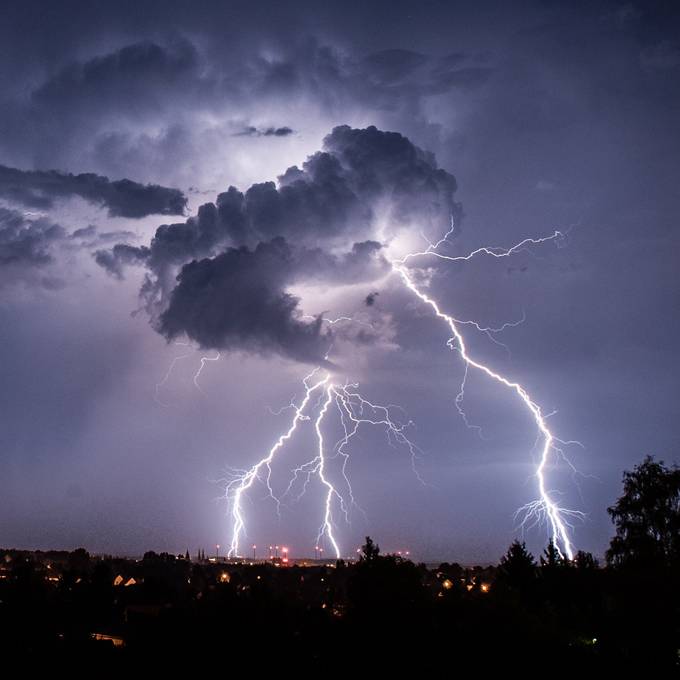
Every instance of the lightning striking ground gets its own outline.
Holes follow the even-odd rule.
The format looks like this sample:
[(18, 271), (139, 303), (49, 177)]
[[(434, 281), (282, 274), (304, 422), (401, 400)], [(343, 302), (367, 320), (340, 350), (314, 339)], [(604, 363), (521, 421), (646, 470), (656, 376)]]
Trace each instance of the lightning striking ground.
[[(305, 394), (299, 404), (292, 402), (287, 408), (293, 408), (294, 414), (290, 427), (260, 461), (247, 470), (232, 471), (231, 479), (227, 482), (225, 495), (232, 521), (232, 538), (228, 557), (240, 556), (239, 546), (246, 529), (243, 507), (243, 496), (258, 480), (266, 487), (270, 498), (277, 504), (277, 511), (283, 502), (298, 501), (305, 493), (312, 478), (316, 476), (325, 490), (321, 524), (316, 539), (316, 545), (329, 543), (337, 559), (341, 557), (341, 550), (335, 535), (334, 509), (339, 509), (348, 524), (350, 520), (350, 509), (354, 507), (362, 511), (355, 500), (347, 468), (350, 456), (346, 448), (363, 425), (384, 427), (389, 443), (403, 445), (410, 452), (413, 468), (419, 478), (415, 462), (421, 451), (407, 436), (406, 431), (412, 422), (400, 423), (391, 414), (390, 409), (395, 407), (376, 404), (367, 400), (358, 393), (358, 384), (333, 382), (329, 371), (312, 382), (313, 378), (322, 372), (318, 366), (303, 379)], [(301, 423), (313, 419), (307, 412), (316, 410), (314, 429), (317, 445), (315, 455), (291, 471), (291, 478), (281, 498), (276, 495), (271, 484), (272, 463), (282, 447), (291, 439)], [(327, 446), (323, 428), (334, 402), (337, 408), (343, 435), (331, 448)], [(327, 468), (329, 461), (339, 456), (342, 460), (340, 467), (343, 489), (331, 480)], [(318, 399), (314, 405), (313, 398), (317, 393)]]
[[(266, 455), (247, 470), (233, 471), (225, 492), (232, 523), (232, 536), (228, 556), (238, 557), (240, 543), (247, 530), (242, 503), (245, 495), (257, 481), (265, 485), (279, 512), (282, 502), (288, 499), (299, 500), (306, 491), (313, 476), (318, 478), (324, 490), (321, 523), (315, 544), (329, 543), (338, 559), (341, 551), (335, 532), (335, 513), (338, 508), (348, 523), (350, 507), (359, 507), (354, 498), (348, 472), (349, 453), (346, 448), (363, 425), (384, 427), (390, 445), (400, 444), (409, 450), (414, 472), (422, 483), (416, 464), (421, 452), (405, 433), (411, 422), (403, 424), (395, 420), (390, 412), (391, 406), (383, 406), (367, 400), (360, 394), (356, 383), (334, 381), (331, 372), (318, 366), (302, 380), (305, 394), (298, 405), (293, 401), (278, 413), (289, 408), (293, 410), (293, 418), (287, 431), (280, 436)], [(509, 248), (481, 247), (465, 255), (453, 256), (439, 252), (439, 248), (448, 243), (454, 229), (452, 221), (450, 230), (435, 243), (428, 242), (427, 248), (390, 261), (392, 272), (398, 276), (406, 288), (446, 324), (451, 334), (446, 343), (449, 349), (458, 352), (464, 363), (463, 377), (454, 402), (458, 412), (470, 428), (480, 429), (469, 423), (463, 407), (467, 377), (470, 369), (475, 369), (516, 394), (533, 419), (538, 431), (538, 441), (542, 441), (539, 460), (534, 473), (538, 486), (539, 498), (518, 509), (516, 516), (522, 515), (520, 527), (529, 528), (540, 522), (547, 522), (552, 540), (560, 553), (572, 560), (574, 551), (570, 536), (571, 520), (583, 517), (583, 513), (560, 506), (547, 486), (547, 468), (553, 456), (566, 458), (559, 444), (578, 443), (561, 441), (550, 431), (546, 416), (524, 387), (471, 356), (459, 327), (468, 324), (500, 345), (493, 334), (522, 323), (524, 319), (503, 324), (500, 328), (485, 327), (474, 321), (458, 319), (443, 310), (437, 301), (417, 285), (408, 268), (416, 258), (433, 257), (450, 262), (466, 262), (478, 256), (505, 258), (533, 246), (562, 241), (564, 234), (559, 231), (543, 238), (527, 238)], [(301, 423), (313, 420), (317, 444), (316, 455), (291, 471), (291, 478), (285, 491), (279, 499), (271, 485), (272, 464), (282, 448), (294, 435)], [(331, 449), (327, 446), (323, 428), (335, 402), (343, 435)], [(342, 459), (340, 468), (344, 491), (330, 479), (328, 462), (339, 455)], [(356, 322), (354, 318), (344, 316), (337, 319), (321, 319), (331, 325), (340, 322)], [(204, 357), (194, 380), (199, 376), (204, 362), (215, 359)], [(311, 398), (318, 394), (316, 404)]]
[[(500, 248), (481, 247), (464, 256), (450, 256), (439, 253), (436, 249), (446, 242), (453, 229), (453, 225), (447, 234), (435, 244), (430, 244), (426, 250), (407, 254), (403, 258), (391, 261), (393, 269), (401, 278), (406, 287), (433, 310), (434, 314), (445, 322), (452, 334), (447, 343), (450, 349), (457, 349), (464, 363), (464, 374), (460, 390), (455, 400), (456, 407), (467, 423), (462, 406), (468, 369), (475, 368), (493, 380), (514, 391), (530, 413), (543, 440), (539, 462), (535, 471), (539, 493), (539, 499), (528, 504), (518, 511), (526, 513), (521, 526), (533, 525), (545, 519), (549, 525), (552, 539), (560, 554), (564, 553), (569, 559), (573, 559), (574, 552), (568, 529), (572, 527), (569, 518), (584, 517), (581, 512), (561, 507), (552, 497), (546, 485), (546, 469), (552, 454), (563, 454), (557, 445), (560, 441), (553, 435), (539, 406), (520, 383), (511, 380), (470, 356), (464, 339), (458, 328), (459, 321), (449, 314), (442, 311), (438, 303), (418, 287), (410, 275), (405, 264), (416, 257), (431, 256), (450, 261), (468, 261), (481, 254), (498, 258), (508, 257), (531, 245), (537, 245), (551, 241), (560, 242), (564, 236), (560, 231), (555, 231), (552, 235), (538, 239), (528, 238), (508, 249)], [(474, 324), (479, 331), (484, 329)]]

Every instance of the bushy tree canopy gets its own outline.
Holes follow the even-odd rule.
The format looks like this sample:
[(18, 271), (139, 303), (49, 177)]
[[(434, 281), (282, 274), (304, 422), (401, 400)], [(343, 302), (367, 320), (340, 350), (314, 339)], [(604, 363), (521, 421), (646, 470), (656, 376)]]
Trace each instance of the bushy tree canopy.
[(660, 461), (655, 461), (652, 456), (648, 456), (631, 471), (625, 471), (623, 478), (624, 493), (615, 504), (607, 509), (616, 529), (616, 534), (613, 538), (606, 556), (609, 564), (614, 566), (631, 565), (657, 565), (670, 566), (680, 563), (680, 469), (676, 466), (669, 468)]

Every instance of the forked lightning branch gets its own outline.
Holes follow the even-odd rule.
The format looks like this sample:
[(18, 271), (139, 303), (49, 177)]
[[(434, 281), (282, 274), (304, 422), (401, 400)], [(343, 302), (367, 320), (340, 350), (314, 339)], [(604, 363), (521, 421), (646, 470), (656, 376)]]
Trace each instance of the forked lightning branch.
[[(324, 489), (316, 543), (328, 545), (339, 559), (342, 552), (337, 538), (336, 523), (340, 520), (348, 521), (350, 508), (356, 505), (348, 473), (349, 450), (352, 440), (363, 427), (383, 427), (390, 442), (404, 447), (409, 453), (414, 471), (418, 475), (415, 463), (420, 451), (406, 434), (410, 423), (400, 422), (393, 414), (394, 407), (372, 403), (360, 395), (357, 384), (337, 382), (332, 371), (318, 366), (303, 379), (304, 395), (299, 403), (291, 404), (293, 415), (289, 427), (276, 441), (266, 455), (248, 469), (232, 471), (225, 492), (231, 524), (230, 558), (242, 555), (241, 544), (247, 532), (247, 521), (244, 505), (244, 498), (256, 484), (264, 485), (279, 511), (282, 502), (290, 501), (295, 487), (302, 487), (293, 498), (298, 500), (305, 492), (312, 477), (317, 478)], [(574, 551), (571, 535), (572, 520), (582, 518), (582, 512), (560, 506), (550, 488), (547, 477), (549, 466), (557, 456), (565, 457), (560, 445), (571, 444), (557, 438), (549, 428), (546, 416), (524, 386), (471, 356), (460, 328), (465, 323), (486, 334), (502, 329), (489, 329), (471, 321), (461, 321), (445, 311), (440, 303), (418, 286), (412, 272), (420, 259), (435, 258), (441, 261), (463, 262), (479, 257), (507, 258), (525, 249), (552, 241), (559, 243), (564, 235), (559, 231), (542, 238), (524, 240), (509, 248), (481, 247), (464, 256), (443, 255), (439, 250), (453, 232), (453, 226), (437, 243), (390, 262), (393, 272), (414, 296), (445, 324), (450, 335), (445, 345), (456, 351), (464, 366), (463, 376), (455, 402), (458, 412), (465, 418), (463, 406), (467, 376), (470, 370), (478, 371), (502, 389), (514, 394), (533, 419), (541, 442), (540, 453), (534, 472), (538, 498), (519, 509), (523, 528), (544, 522), (560, 554), (572, 560)], [(290, 482), (280, 498), (274, 491), (271, 478), (273, 461), (283, 455), (285, 447), (301, 428), (310, 425), (314, 428), (316, 447), (310, 459), (292, 470)], [(338, 418), (343, 432), (339, 442), (329, 443), (324, 434), (324, 425), (330, 417)], [(341, 485), (333, 483), (328, 473), (329, 460), (340, 457)]]

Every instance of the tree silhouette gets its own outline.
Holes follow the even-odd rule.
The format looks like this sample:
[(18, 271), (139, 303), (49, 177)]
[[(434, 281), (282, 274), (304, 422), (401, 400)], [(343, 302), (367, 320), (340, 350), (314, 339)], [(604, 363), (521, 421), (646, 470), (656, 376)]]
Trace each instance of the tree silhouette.
[(669, 566), (680, 563), (680, 469), (676, 466), (669, 468), (664, 465), (663, 461), (655, 462), (652, 456), (648, 456), (631, 471), (625, 471), (623, 477), (624, 492), (615, 504), (607, 509), (616, 529), (616, 535), (612, 539), (606, 557), (609, 564), (614, 566), (633, 565), (648, 565)]
[(573, 565), (579, 570), (586, 571), (594, 570), (598, 568), (598, 562), (590, 552), (579, 550), (572, 561)]
[(370, 562), (375, 561), (378, 557), (380, 553), (380, 549), (378, 545), (374, 543), (370, 536), (366, 536), (366, 541), (362, 548), (362, 554), (359, 560)]
[(561, 566), (565, 566), (565, 561), (556, 546), (552, 538), (551, 538), (543, 554), (540, 559), (541, 567), (545, 570), (553, 570)]
[(508, 585), (520, 589), (525, 589), (535, 579), (536, 573), (536, 564), (533, 556), (527, 549), (525, 543), (515, 540), (510, 546), (507, 552), (501, 559), (499, 570), (499, 579)]
[[(421, 584), (422, 576), (418, 567), (410, 561), (393, 554), (381, 555), (379, 547), (368, 535), (362, 549), (362, 554), (348, 582), (348, 600), (354, 612), (362, 612), (362, 616), (368, 616), (372, 622), (376, 617), (387, 621), (396, 612), (405, 612), (422, 603), (426, 591)], [(395, 618), (392, 622), (397, 623)]]

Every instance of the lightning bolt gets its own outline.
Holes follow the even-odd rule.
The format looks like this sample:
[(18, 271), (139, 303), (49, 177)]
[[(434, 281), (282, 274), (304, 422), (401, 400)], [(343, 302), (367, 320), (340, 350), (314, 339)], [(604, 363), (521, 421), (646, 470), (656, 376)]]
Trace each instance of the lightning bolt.
[(321, 424), (333, 399), (332, 384), (326, 390), (326, 398), (319, 412), (319, 414), (315, 422), (315, 426), (318, 442), (318, 474), (322, 483), (326, 488), (325, 503), (325, 507), (322, 524), (319, 530), (316, 543), (320, 544), (324, 536), (329, 540), (335, 552), (337, 560), (340, 558), (340, 549), (336, 540), (333, 534), (332, 505), (334, 497), (337, 497), (342, 504), (342, 498), (336, 490), (332, 483), (327, 478), (325, 469), (326, 463), (326, 458), (324, 454), (324, 440), (321, 428)]
[[(535, 476), (538, 483), (539, 499), (524, 506), (517, 511), (524, 514), (521, 527), (533, 526), (542, 521), (547, 521), (553, 541), (559, 552), (573, 560), (573, 548), (568, 529), (573, 527), (569, 519), (584, 517), (583, 513), (561, 507), (552, 497), (546, 486), (546, 468), (553, 454), (564, 455), (557, 443), (564, 443), (553, 435), (539, 406), (520, 383), (506, 377), (473, 358), (469, 353), (463, 336), (458, 327), (461, 322), (451, 315), (444, 312), (433, 298), (419, 288), (411, 277), (406, 264), (415, 258), (430, 256), (453, 262), (466, 262), (480, 255), (502, 258), (508, 257), (533, 245), (538, 245), (551, 241), (561, 242), (564, 237), (563, 232), (555, 231), (552, 235), (540, 238), (528, 238), (509, 248), (482, 247), (462, 256), (451, 256), (440, 253), (436, 250), (446, 242), (453, 231), (453, 222), (451, 228), (436, 244), (430, 244), (425, 251), (409, 253), (402, 258), (391, 261), (392, 269), (399, 275), (405, 286), (422, 302), (431, 308), (435, 315), (447, 325), (452, 335), (447, 342), (449, 349), (457, 349), (464, 363), (464, 373), (460, 390), (455, 400), (455, 406), (468, 424), (462, 407), (468, 370), (472, 367), (515, 393), (532, 416), (543, 442)], [(476, 324), (472, 324), (480, 331), (486, 330)]]
[[(338, 559), (341, 551), (335, 532), (335, 513), (338, 507), (348, 523), (350, 507), (357, 507), (348, 473), (349, 445), (362, 426), (383, 426), (389, 444), (404, 446), (410, 453), (413, 471), (422, 483), (416, 464), (422, 452), (406, 435), (412, 421), (401, 423), (390, 413), (399, 406), (375, 404), (361, 395), (357, 383), (333, 381), (331, 372), (318, 366), (303, 378), (304, 395), (299, 403), (294, 400), (275, 414), (290, 409), (293, 413), (289, 427), (277, 440), (265, 456), (248, 469), (232, 471), (225, 492), (232, 524), (232, 536), (228, 556), (237, 557), (246, 526), (243, 502), (248, 491), (258, 482), (265, 486), (279, 513), (282, 502), (289, 498), (298, 501), (307, 490), (312, 477), (317, 477), (324, 490), (321, 522), (315, 545), (328, 541)], [(522, 323), (526, 317), (494, 328), (469, 320), (461, 320), (442, 310), (440, 304), (417, 284), (410, 272), (411, 263), (418, 258), (432, 257), (449, 262), (467, 262), (479, 256), (506, 258), (529, 248), (549, 242), (561, 243), (565, 235), (559, 231), (543, 238), (526, 238), (510, 248), (480, 247), (466, 255), (454, 256), (439, 252), (454, 232), (453, 220), (450, 229), (435, 243), (428, 242), (427, 248), (390, 261), (393, 274), (397, 275), (405, 287), (445, 323), (451, 334), (445, 345), (458, 353), (465, 365), (460, 387), (454, 401), (457, 410), (468, 427), (479, 428), (469, 423), (462, 405), (469, 371), (476, 370), (515, 394), (532, 418), (538, 431), (537, 442), (542, 442), (539, 460), (534, 473), (540, 497), (520, 508), (514, 517), (521, 517), (520, 527), (527, 529), (539, 523), (547, 523), (552, 539), (560, 554), (572, 559), (574, 551), (569, 532), (573, 527), (572, 520), (584, 518), (584, 513), (560, 506), (547, 486), (546, 477), (547, 467), (553, 457), (560, 457), (572, 467), (560, 446), (579, 442), (563, 442), (552, 433), (547, 422), (549, 414), (544, 414), (525, 387), (471, 356), (459, 327), (470, 326), (500, 344), (493, 335)], [(312, 420), (317, 444), (313, 457), (292, 470), (288, 485), (280, 499), (274, 492), (271, 482), (273, 462), (303, 423)], [(327, 446), (323, 426), (332, 412), (334, 403), (343, 434), (333, 447)], [(330, 460), (339, 456), (342, 460), (340, 467), (345, 492), (332, 482), (328, 467)], [(330, 325), (341, 323), (366, 323), (347, 316), (321, 319)], [(194, 379), (195, 385), (206, 361), (218, 360), (219, 352), (216, 358), (204, 357)], [(292, 492), (299, 486), (298, 494)]]
[(277, 500), (271, 485), (271, 465), (278, 452), (293, 435), (301, 421), (308, 418), (304, 412), (314, 392), (327, 383), (331, 374), (310, 384), (311, 379), (319, 372), (318, 366), (302, 380), (305, 388), (305, 395), (300, 404), (294, 407), (294, 415), (289, 429), (282, 435), (278, 439), (269, 451), (267, 455), (242, 474), (238, 475), (227, 484), (225, 495), (228, 501), (233, 522), (231, 543), (228, 553), (228, 557), (236, 557), (240, 555), (239, 548), (240, 537), (245, 528), (245, 524), (241, 501), (244, 493), (258, 480), (262, 481), (262, 473), (266, 469), (264, 480), (271, 497)]
[[(258, 481), (264, 484), (278, 511), (282, 502), (291, 496), (298, 481), (301, 488), (292, 500), (297, 501), (304, 495), (313, 476), (318, 478), (325, 490), (321, 525), (316, 538), (317, 546), (328, 540), (338, 560), (342, 553), (335, 535), (334, 508), (338, 506), (348, 524), (351, 506), (361, 509), (355, 500), (347, 469), (350, 456), (346, 449), (362, 425), (384, 426), (389, 445), (401, 444), (409, 450), (414, 471), (420, 480), (416, 466), (416, 460), (421, 452), (405, 433), (412, 421), (402, 424), (391, 415), (390, 410), (399, 407), (376, 404), (364, 398), (358, 391), (358, 384), (333, 382), (331, 373), (326, 371), (324, 377), (311, 380), (322, 371), (318, 366), (302, 380), (306, 394), (298, 405), (293, 400), (287, 408), (295, 410), (289, 429), (279, 437), (267, 454), (248, 470), (232, 470), (232, 478), (227, 482), (225, 495), (232, 521), (232, 538), (228, 557), (240, 556), (239, 546), (246, 529), (243, 507), (244, 494)], [(271, 484), (272, 462), (282, 448), (293, 436), (301, 422), (312, 420), (307, 411), (319, 410), (313, 422), (317, 445), (314, 457), (292, 470), (288, 486), (280, 498), (275, 494)], [(333, 402), (337, 408), (344, 435), (331, 447), (327, 447), (322, 428), (330, 413)], [(327, 467), (329, 461), (339, 456), (343, 459), (339, 468), (349, 501), (331, 479)], [(318, 393), (319, 397), (315, 405), (312, 398)]]
[(195, 374), (193, 378), (193, 382), (196, 387), (199, 391), (203, 392), (203, 391), (198, 382), (199, 377), (204, 369), (207, 362), (214, 362), (218, 361), (221, 357), (220, 352), (217, 352), (215, 357), (203, 356), (200, 360), (200, 365)]

